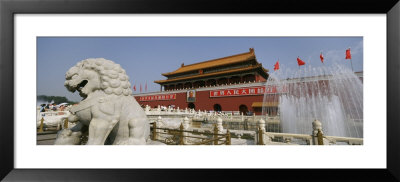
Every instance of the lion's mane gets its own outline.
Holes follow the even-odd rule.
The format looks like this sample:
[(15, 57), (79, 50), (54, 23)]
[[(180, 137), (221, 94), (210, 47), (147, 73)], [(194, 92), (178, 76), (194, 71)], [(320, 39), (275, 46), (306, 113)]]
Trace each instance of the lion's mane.
[(88, 58), (90, 59), (83, 60), (77, 63), (75, 67), (79, 69), (85, 69), (94, 70), (100, 75), (101, 85), (101, 89), (107, 94), (123, 95), (127, 96), (132, 95), (132, 91), (130, 87), (131, 85), (129, 81), (129, 77), (126, 75), (126, 71), (118, 64), (114, 63), (113, 61), (107, 60), (103, 58)]

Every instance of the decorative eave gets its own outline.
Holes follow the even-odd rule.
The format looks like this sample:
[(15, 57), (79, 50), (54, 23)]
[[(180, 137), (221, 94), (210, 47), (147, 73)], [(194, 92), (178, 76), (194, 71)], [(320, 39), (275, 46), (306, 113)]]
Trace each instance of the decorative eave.
[(267, 73), (269, 72), (269, 70), (262, 67), (262, 70)]
[(200, 70), (202, 69), (209, 68), (224, 66), (237, 63), (244, 62), (255, 59), (255, 56), (254, 49), (250, 47), (249, 52), (230, 56), (211, 60), (201, 62), (188, 65), (186, 65), (182, 64), (181, 67), (176, 70), (172, 72), (164, 73), (162, 73), (162, 75), (167, 77), (182, 73), (183, 73)]
[[(256, 64), (258, 65), (254, 65), (244, 68), (239, 68), (228, 70), (217, 72), (202, 74), (185, 77), (171, 79), (163, 80), (158, 80), (154, 81), (154, 83), (163, 84), (167, 83), (180, 81), (190, 79), (194, 79), (213, 76), (224, 74), (228, 74), (232, 73), (248, 71), (253, 70), (259, 70), (261, 74), (265, 74), (262, 76), (268, 77), (268, 70), (264, 69), (261, 64)], [(263, 71), (265, 70), (266, 72)]]
[(264, 68), (263, 66), (262, 68), (262, 64), (259, 64), (260, 73), (259, 71), (260, 75), (261, 75), (265, 77), (267, 80), (269, 76), (269, 73), (268, 75), (269, 70)]

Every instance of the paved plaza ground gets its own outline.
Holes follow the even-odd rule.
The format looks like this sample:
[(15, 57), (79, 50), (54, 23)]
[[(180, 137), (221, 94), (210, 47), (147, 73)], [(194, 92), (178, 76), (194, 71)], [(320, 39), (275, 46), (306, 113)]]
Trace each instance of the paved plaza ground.
[(56, 138), (57, 134), (55, 131), (46, 131), (42, 133), (38, 133), (37, 136), (37, 145), (54, 145), (54, 142)]

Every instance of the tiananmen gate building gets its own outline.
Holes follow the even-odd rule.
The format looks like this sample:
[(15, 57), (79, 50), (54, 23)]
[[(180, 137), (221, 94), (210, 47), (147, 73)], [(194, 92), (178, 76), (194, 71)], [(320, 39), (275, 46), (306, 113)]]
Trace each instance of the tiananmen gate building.
[[(187, 108), (192, 108), (196, 110), (219, 111), (239, 111), (246, 114), (250, 111), (260, 115), (264, 93), (269, 93), (274, 94), (277, 90), (272, 88), (265, 89), (265, 84), (269, 75), (267, 69), (263, 68), (261, 63), (258, 62), (253, 48), (249, 48), (249, 52), (187, 65), (182, 64), (179, 68), (172, 72), (162, 74), (167, 79), (154, 81), (156, 83), (161, 85), (161, 92), (143, 93), (134, 95), (135, 99), (143, 106), (148, 105), (153, 108), (159, 106), (171, 106), (182, 109)], [(277, 102), (268, 102), (269, 107), (277, 107)]]

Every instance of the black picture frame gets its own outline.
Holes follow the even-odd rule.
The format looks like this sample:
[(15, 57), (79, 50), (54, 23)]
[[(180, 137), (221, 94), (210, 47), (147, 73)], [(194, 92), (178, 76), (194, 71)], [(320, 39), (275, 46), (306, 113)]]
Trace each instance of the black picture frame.
[[(399, 78), (400, 42), (399, 31), (400, 4), (398, 0), (378, 1), (344, 0), (307, 0), (303, 1), (283, 0), (267, 0), (263, 1), (249, 0), (214, 1), (210, 0), (195, 0), (191, 1), (173, 0), (166, 1), (160, 0), (121, 0), (117, 1), (111, 0), (21, 0), (0, 0), (0, 87), (0, 106), (0, 179), (7, 181), (159, 181), (163, 180), (180, 181), (194, 180), (199, 181), (220, 179), (226, 181), (252, 180), (307, 181), (359, 181), (363, 180), (382, 181), (400, 181), (400, 155), (399, 146), (400, 142), (399, 113)], [(14, 62), (14, 15), (27, 13), (66, 13), (70, 14), (85, 13), (177, 13), (266, 13), (314, 13), (317, 17), (319, 13), (379, 13), (387, 15), (387, 169), (229, 169), (111, 169), (103, 169), (99, 170), (89, 169), (14, 169), (14, 162)]]

